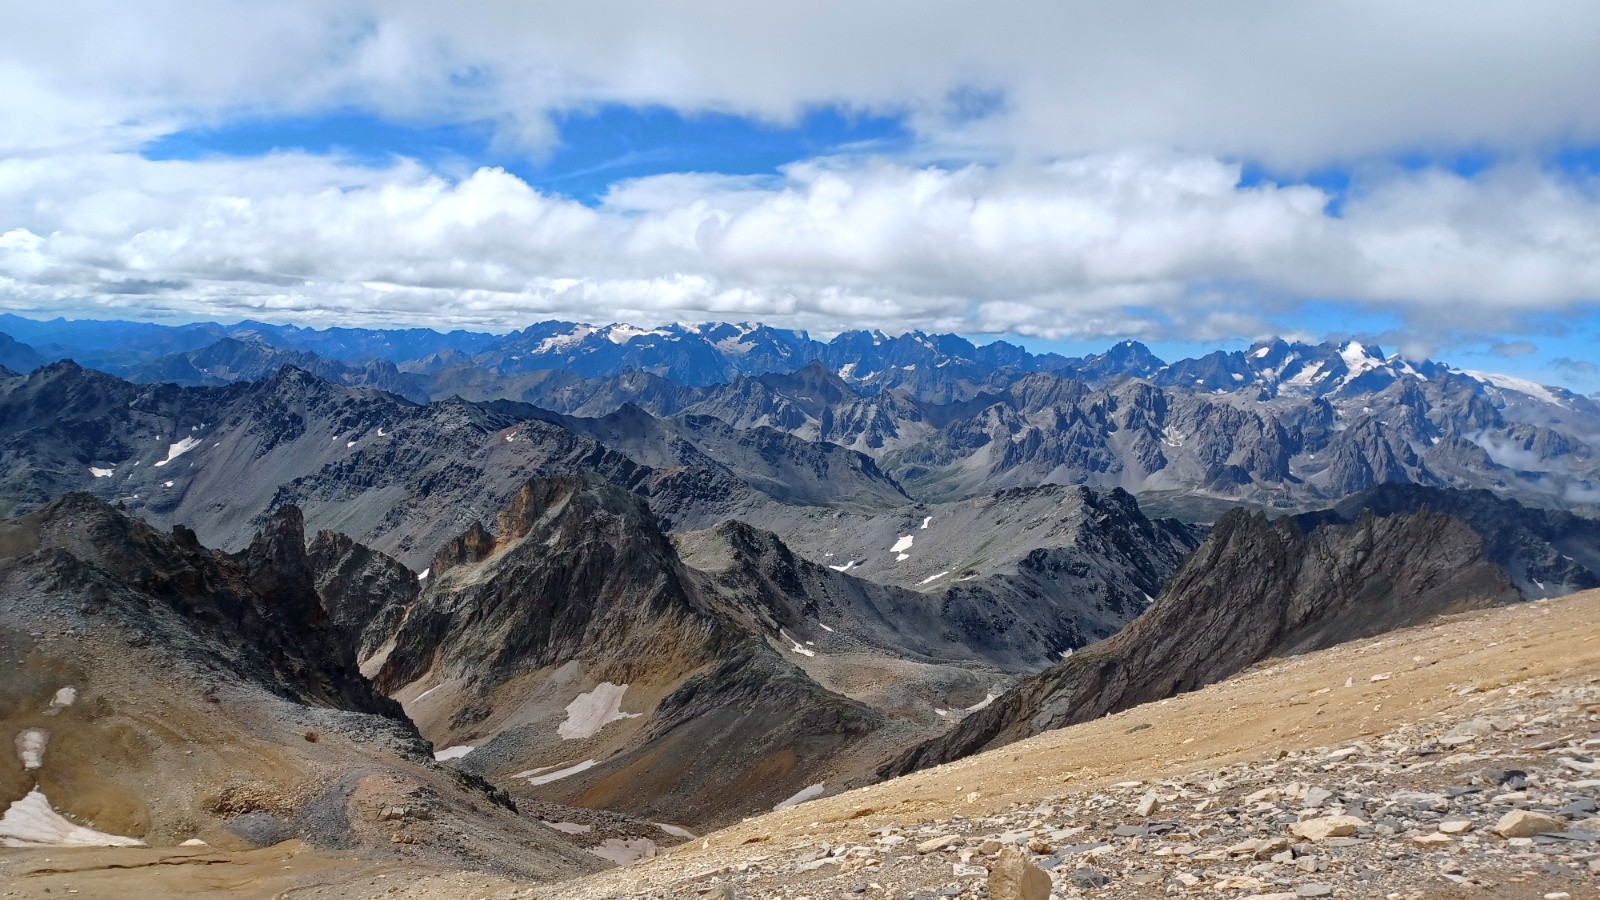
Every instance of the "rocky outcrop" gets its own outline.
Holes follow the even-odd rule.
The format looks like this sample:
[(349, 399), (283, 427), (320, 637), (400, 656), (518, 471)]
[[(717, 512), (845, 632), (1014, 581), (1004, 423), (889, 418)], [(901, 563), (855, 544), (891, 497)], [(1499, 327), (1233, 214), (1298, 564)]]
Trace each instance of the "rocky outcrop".
[(1227, 677), (1268, 656), (1301, 653), (1419, 623), (1439, 614), (1516, 601), (1517, 590), (1487, 556), (1482, 538), (1460, 519), (1430, 511), (1381, 517), (1366, 511), (1350, 523), (1306, 523), (1237, 511), (1224, 516), (1147, 612), (1122, 632), (1025, 681), (945, 734), (886, 763), (880, 774), (895, 775), (942, 763), (1039, 733), (1195, 689)]
[(420, 585), (415, 573), (390, 557), (356, 542), (344, 534), (323, 531), (316, 534), (307, 550), (315, 576), (317, 590), (330, 627), (336, 629), (348, 645), (354, 648), (358, 661), (367, 658), (396, 631), (406, 612), (418, 596)]
[(9, 836), (42, 842), (142, 843), (168, 847), (196, 838), (219, 850), (246, 849), (295, 838), (321, 849), (399, 860), (465, 866), (542, 879), (593, 871), (600, 863), (554, 832), (515, 814), (506, 798), (478, 779), (434, 765), (423, 740), (397, 703), (377, 693), (357, 669), (355, 643), (359, 615), (384, 615), (386, 586), (400, 578), (397, 565), (333, 535), (321, 535), (308, 555), (298, 509), (279, 509), (245, 550), (231, 555), (206, 548), (185, 527), (166, 534), (86, 494), (71, 494), (28, 515), (0, 522), (0, 659), (6, 662), (0, 735), (30, 735), (30, 766), (0, 766), (0, 805), (32, 818), (30, 823), (8, 813)]
[[(497, 514), (493, 531), (477, 525), (450, 546), (396, 633), (374, 681), (406, 704), (434, 744), (474, 747), (461, 764), (537, 798), (617, 809), (702, 825), (771, 805), (818, 778), (834, 754), (871, 733), (882, 717), (861, 704), (823, 689), (777, 652), (700, 574), (684, 566), (643, 500), (592, 475), (536, 479), (524, 485)], [(530, 785), (520, 780), (570, 758), (576, 752), (592, 760), (578, 773)], [(586, 711), (609, 691), (616, 693), (616, 709)], [(729, 779), (745, 786), (730, 792)]]

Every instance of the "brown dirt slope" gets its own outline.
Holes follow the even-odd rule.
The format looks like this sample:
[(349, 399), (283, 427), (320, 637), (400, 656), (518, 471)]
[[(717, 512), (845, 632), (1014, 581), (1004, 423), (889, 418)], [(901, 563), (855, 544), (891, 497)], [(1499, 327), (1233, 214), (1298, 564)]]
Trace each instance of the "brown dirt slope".
[[(1336, 747), (1433, 719), (1467, 719), (1509, 697), (1531, 696), (1600, 682), (1600, 590), (1557, 600), (1460, 615), (1410, 629), (1285, 660), (1270, 660), (1232, 679), (1189, 694), (1041, 735), (956, 763), (745, 821), (646, 862), (555, 885), (535, 886), (425, 869), (405, 869), (307, 851), (268, 860), (260, 854), (287, 853), (287, 847), (247, 854), (207, 853), (215, 861), (203, 867), (163, 867), (160, 873), (120, 867), (168, 851), (0, 851), (0, 884), (15, 897), (60, 896), (68, 886), (80, 897), (179, 896), (338, 898), (530, 897), (575, 900), (639, 896), (704, 897), (715, 881), (740, 866), (787, 858), (803, 847), (867, 842), (867, 832), (888, 827), (908, 829), (957, 816), (976, 818), (1072, 792), (1101, 792), (1122, 781), (1152, 782), (1230, 765), (1266, 763), (1281, 754)], [(1463, 895), (1441, 891), (1427, 896), (1538, 898), (1550, 885), (1536, 874)], [(805, 893), (805, 875), (793, 875), (791, 883), (773, 884), (764, 897)]]

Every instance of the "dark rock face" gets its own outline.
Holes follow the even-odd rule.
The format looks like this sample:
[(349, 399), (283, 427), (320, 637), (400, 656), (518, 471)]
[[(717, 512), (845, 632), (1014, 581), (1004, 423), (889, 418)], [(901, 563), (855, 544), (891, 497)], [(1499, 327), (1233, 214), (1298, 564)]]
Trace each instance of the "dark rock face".
[(1146, 613), (1125, 630), (1024, 682), (944, 735), (898, 756), (879, 772), (886, 776), (908, 773), (1036, 734), (1184, 692), (1221, 680), (1268, 656), (1305, 652), (1423, 622), (1436, 615), (1519, 600), (1515, 587), (1486, 555), (1483, 539), (1460, 519), (1431, 511), (1380, 516), (1366, 511), (1350, 522), (1325, 522), (1310, 528), (1292, 518), (1271, 522), (1262, 515), (1236, 511), (1223, 517)]
[[(553, 666), (585, 654), (601, 653), (616, 660), (618, 681), (632, 681), (632, 665), (648, 665), (666, 633), (691, 657), (713, 656), (733, 639), (690, 596), (675, 554), (640, 498), (578, 477), (532, 480), (517, 493), (498, 516), (495, 536), (478, 524), (440, 552), (445, 569), (431, 576), (429, 586), (396, 637), (396, 646), (375, 680), (387, 692), (413, 681), (440, 659), (455, 673), (486, 683), (501, 680), (522, 666)], [(511, 548), (495, 561), (494, 577), (460, 581), (449, 578), (453, 569), (485, 560), (496, 545)]]
[(1432, 511), (1461, 519), (1483, 538), (1487, 558), (1507, 576), (1525, 598), (1557, 597), (1578, 591), (1600, 587), (1600, 522), (1563, 511), (1528, 507), (1485, 490), (1442, 490), (1410, 485), (1387, 485), (1346, 498), (1326, 513), (1301, 516), (1303, 525), (1319, 521), (1351, 521), (1368, 511), (1379, 516)]
[(290, 507), (274, 513), (270, 524), (243, 553), (228, 555), (203, 548), (185, 528), (166, 535), (85, 494), (71, 494), (33, 513), (4, 523), (9, 554), (18, 557), (7, 567), (12, 578), (31, 571), (60, 590), (81, 589), (85, 595), (116, 603), (124, 615), (139, 623), (143, 641), (210, 662), (297, 702), (404, 718), (398, 705), (377, 693), (357, 671), (354, 648), (327, 621), (306, 550), (299, 511)]
[(357, 543), (343, 534), (321, 531), (314, 538), (306, 550), (315, 575), (316, 587), (329, 623), (355, 651), (357, 659), (365, 659), (396, 631), (404, 615), (419, 594), (420, 586), (416, 574), (390, 557)]

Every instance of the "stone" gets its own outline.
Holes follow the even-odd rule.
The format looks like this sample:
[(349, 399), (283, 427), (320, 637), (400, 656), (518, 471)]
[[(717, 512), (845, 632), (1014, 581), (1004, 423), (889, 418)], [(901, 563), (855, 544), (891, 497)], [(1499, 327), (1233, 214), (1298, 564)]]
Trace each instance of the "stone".
[(1461, 834), (1471, 831), (1476, 824), (1469, 820), (1447, 820), (1440, 823), (1438, 827), (1440, 832), (1449, 835)]
[(1160, 802), (1158, 797), (1154, 791), (1150, 791), (1145, 793), (1139, 802), (1135, 811), (1138, 816), (1148, 818), (1160, 810)]
[(1332, 896), (1334, 889), (1331, 884), (1323, 883), (1308, 883), (1298, 887), (1295, 892), (1295, 896), (1299, 898), (1319, 898)]
[(1089, 890), (1105, 887), (1110, 881), (1109, 877), (1099, 871), (1089, 868), (1081, 868), (1073, 871), (1068, 877), (1072, 884), (1080, 889)]
[(988, 876), (987, 885), (990, 900), (1048, 900), (1052, 887), (1051, 879), (1045, 871), (1028, 861), (1023, 852), (1014, 846), (1009, 846), (1001, 850)]
[(1502, 816), (1492, 830), (1504, 838), (1530, 838), (1541, 834), (1565, 831), (1566, 824), (1548, 815), (1528, 810), (1514, 809)]
[(922, 854), (937, 852), (947, 849), (961, 842), (962, 838), (958, 835), (945, 835), (925, 840), (917, 845), (917, 851)]
[(1447, 834), (1433, 833), (1412, 838), (1414, 844), (1425, 849), (1438, 849), (1455, 845), (1455, 840)]
[(1349, 815), (1335, 815), (1312, 819), (1292, 824), (1289, 831), (1296, 836), (1314, 842), (1319, 842), (1335, 837), (1343, 837), (1355, 834), (1358, 830), (1368, 824), (1363, 820)]
[(1312, 787), (1307, 790), (1305, 798), (1304, 805), (1309, 808), (1316, 808), (1325, 805), (1333, 796), (1332, 792), (1319, 787)]

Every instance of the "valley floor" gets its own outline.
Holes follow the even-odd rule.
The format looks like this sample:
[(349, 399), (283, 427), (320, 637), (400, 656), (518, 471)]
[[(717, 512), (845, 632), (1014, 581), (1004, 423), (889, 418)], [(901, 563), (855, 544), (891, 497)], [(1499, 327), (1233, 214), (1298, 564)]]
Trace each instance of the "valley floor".
[[(1018, 842), (1056, 877), (1056, 896), (1341, 897), (1595, 897), (1600, 869), (1600, 761), (1600, 596), (1599, 592), (1471, 614), (1289, 660), (1273, 660), (1206, 690), (1055, 732), (957, 763), (746, 821), (646, 861), (567, 883), (537, 885), (349, 859), (288, 845), (239, 855), (196, 850), (0, 850), (0, 897), (78, 897), (495, 898), (788, 898), (984, 896), (985, 870), (998, 846)], [(1559, 821), (1563, 835), (1507, 840), (1490, 832), (1506, 812), (1545, 809)], [(1353, 834), (1317, 840), (1290, 833), (1291, 824), (1342, 813), (1361, 819)]]

